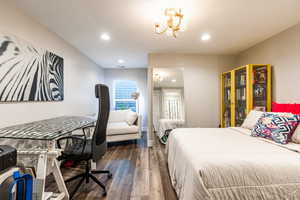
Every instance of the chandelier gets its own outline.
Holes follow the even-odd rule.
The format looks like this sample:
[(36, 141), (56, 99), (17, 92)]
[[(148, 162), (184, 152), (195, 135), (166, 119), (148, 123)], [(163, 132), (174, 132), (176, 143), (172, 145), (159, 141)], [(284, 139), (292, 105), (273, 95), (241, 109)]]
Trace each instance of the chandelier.
[(170, 36), (177, 37), (177, 32), (182, 30), (181, 24), (182, 25), (183, 14), (181, 13), (181, 9), (172, 8), (168, 8), (166, 9), (165, 10), (165, 17), (164, 22), (155, 24), (155, 31), (157, 34), (161, 34), (165, 33)]

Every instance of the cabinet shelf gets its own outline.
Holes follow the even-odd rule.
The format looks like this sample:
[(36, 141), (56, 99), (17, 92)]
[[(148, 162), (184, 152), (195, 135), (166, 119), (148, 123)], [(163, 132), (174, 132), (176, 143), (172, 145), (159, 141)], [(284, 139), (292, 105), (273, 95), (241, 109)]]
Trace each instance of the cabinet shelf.
[(246, 88), (246, 85), (236, 85), (235, 88), (237, 89), (241, 89)]

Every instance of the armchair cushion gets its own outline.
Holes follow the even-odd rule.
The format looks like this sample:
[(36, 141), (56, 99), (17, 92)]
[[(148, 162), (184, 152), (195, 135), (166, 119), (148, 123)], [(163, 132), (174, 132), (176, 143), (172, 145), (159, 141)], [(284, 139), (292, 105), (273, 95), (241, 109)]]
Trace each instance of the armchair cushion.
[(127, 122), (116, 122), (112, 123), (108, 123), (107, 130), (107, 135), (117, 135), (132, 134), (140, 132), (138, 126), (132, 125), (133, 126), (129, 126)]

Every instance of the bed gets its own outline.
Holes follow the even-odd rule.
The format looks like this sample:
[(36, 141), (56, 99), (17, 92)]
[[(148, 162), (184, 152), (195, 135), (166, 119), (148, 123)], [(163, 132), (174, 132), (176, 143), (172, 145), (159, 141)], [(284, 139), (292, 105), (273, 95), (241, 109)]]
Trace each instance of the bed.
[(241, 128), (225, 128), (221, 129), (211, 128), (182, 128), (173, 130), (169, 138), (166, 148), (170, 178), (179, 200), (239, 200), (248, 200), (261, 199), (265, 200), (290, 199), (300, 199), (300, 144), (290, 143), (286, 145), (280, 145), (269, 140), (250, 136), (250, 130)]

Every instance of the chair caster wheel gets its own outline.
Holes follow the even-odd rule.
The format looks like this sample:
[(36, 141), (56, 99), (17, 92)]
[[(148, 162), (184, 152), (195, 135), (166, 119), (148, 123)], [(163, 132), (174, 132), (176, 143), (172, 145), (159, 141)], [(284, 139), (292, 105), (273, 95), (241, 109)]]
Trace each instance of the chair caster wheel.
[(108, 196), (107, 195), (107, 192), (105, 190), (102, 195), (104, 197)]
[(113, 174), (112, 176), (112, 173), (109, 173), (108, 176), (109, 179), (112, 178)]

